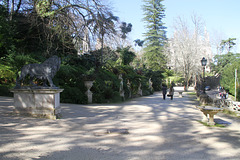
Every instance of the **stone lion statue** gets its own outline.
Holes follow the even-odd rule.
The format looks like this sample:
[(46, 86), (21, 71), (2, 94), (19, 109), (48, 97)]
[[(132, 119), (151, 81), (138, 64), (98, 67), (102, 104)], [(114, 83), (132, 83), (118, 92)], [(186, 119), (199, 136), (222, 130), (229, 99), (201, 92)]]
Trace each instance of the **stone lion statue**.
[(30, 77), (30, 79), (29, 84), (33, 86), (35, 85), (33, 82), (33, 78), (42, 79), (44, 82), (42, 87), (48, 87), (47, 84), (47, 80), (49, 83), (50, 87), (55, 87), (55, 85), (53, 83), (52, 79), (60, 68), (61, 60), (58, 56), (52, 56), (46, 60), (41, 64), (36, 64), (38, 63), (32, 64), (28, 64), (22, 67), (20, 76), (17, 78), (16, 83), (16, 87), (14, 88), (21, 88), (21, 83), (28, 74)]

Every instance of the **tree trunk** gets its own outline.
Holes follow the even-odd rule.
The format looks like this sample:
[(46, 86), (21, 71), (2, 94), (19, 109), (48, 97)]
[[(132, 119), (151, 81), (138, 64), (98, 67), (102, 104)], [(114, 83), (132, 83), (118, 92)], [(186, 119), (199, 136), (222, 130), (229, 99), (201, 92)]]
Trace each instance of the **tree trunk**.
[(21, 6), (22, 0), (19, 0), (19, 2), (17, 6), (17, 8), (15, 12), (17, 13), (19, 10)]
[(12, 21), (14, 10), (14, 0), (12, 0), (11, 10), (10, 15), (10, 21)]
[(101, 39), (101, 54), (100, 61), (102, 66), (103, 60), (103, 45), (104, 47), (103, 43), (104, 43), (103, 37), (104, 39), (104, 34), (102, 30)]
[(9, 0), (7, 0), (6, 3), (7, 7), (6, 5), (7, 8), (8, 13), (9, 11)]

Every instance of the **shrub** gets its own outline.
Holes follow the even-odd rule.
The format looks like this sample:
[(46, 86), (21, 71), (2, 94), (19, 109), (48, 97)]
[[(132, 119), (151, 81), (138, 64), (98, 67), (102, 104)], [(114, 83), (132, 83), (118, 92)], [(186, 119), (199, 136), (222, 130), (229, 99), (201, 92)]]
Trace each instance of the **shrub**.
[(4, 96), (13, 97), (13, 93), (12, 93), (8, 90), (13, 88), (13, 86), (11, 85), (4, 85), (0, 84), (0, 96)]
[(237, 101), (240, 101), (240, 87), (238, 87), (237, 90), (237, 98), (236, 96)]
[(148, 80), (145, 76), (141, 81), (142, 86), (143, 96), (147, 96), (148, 95), (153, 94), (153, 90), (152, 92), (151, 89), (149, 87), (149, 78)]
[(88, 99), (85, 93), (80, 89), (76, 87), (64, 86), (63, 85), (64, 90), (61, 94), (61, 102), (63, 103), (67, 103), (82, 104), (87, 104)]
[(82, 67), (80, 67), (72, 65), (61, 65), (60, 69), (57, 73), (53, 80), (55, 85), (60, 87), (61, 88), (65, 89), (64, 90), (61, 94), (61, 102), (67, 103), (86, 104), (87, 102), (87, 97), (84, 93), (88, 90), (87, 89), (84, 84), (84, 82), (81, 76), (84, 71)]
[(117, 100), (121, 98), (120, 97), (119, 93), (117, 95), (117, 92), (119, 92), (119, 86), (120, 81), (118, 79), (117, 75), (111, 72), (106, 69), (100, 69), (98, 73), (97, 74), (94, 84), (91, 90), (93, 91), (93, 102), (97, 103), (101, 103), (112, 102)]
[[(229, 93), (235, 96), (235, 69), (240, 70), (240, 64), (239, 66), (240, 60), (238, 59), (232, 63), (230, 63), (224, 67), (221, 77), (220, 84), (226, 89), (224, 90), (229, 90)], [(240, 76), (240, 72), (238, 72), (238, 77)]]
[(151, 78), (153, 84), (152, 85), (152, 86), (155, 92), (156, 91), (160, 91), (161, 89), (162, 79), (164, 78), (163, 73), (163, 71), (158, 71), (146, 70), (145, 68), (144, 72), (144, 76), (150, 78)]

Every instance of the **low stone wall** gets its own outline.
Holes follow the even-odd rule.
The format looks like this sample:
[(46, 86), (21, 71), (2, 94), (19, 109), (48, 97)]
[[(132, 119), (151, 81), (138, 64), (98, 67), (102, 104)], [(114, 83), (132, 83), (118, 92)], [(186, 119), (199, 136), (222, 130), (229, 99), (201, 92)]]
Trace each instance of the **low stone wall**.
[(210, 105), (214, 102), (213, 101), (211, 97), (206, 94), (208, 93), (203, 93), (202, 91), (198, 90), (197, 89), (196, 94), (199, 99), (199, 105)]
[(206, 105), (214, 103), (212, 102), (214, 101), (210, 98), (212, 97), (210, 97), (206, 94), (201, 94), (200, 93), (199, 98), (200, 105)]
[(214, 98), (207, 95), (208, 94), (203, 95), (205, 94), (199, 94), (199, 96), (198, 96), (200, 100), (200, 105), (208, 105), (206, 104), (220, 108), (224, 108), (237, 113), (238, 116), (240, 116), (240, 102), (235, 101), (230, 98), (226, 99), (223, 99), (219, 97), (216, 95)]

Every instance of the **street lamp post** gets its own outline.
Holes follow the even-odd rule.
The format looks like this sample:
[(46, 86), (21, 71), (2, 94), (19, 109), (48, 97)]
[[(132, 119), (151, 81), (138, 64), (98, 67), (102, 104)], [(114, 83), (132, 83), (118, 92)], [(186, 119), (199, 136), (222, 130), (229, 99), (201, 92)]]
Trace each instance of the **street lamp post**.
[(205, 67), (207, 63), (207, 58), (206, 60), (204, 56), (201, 61), (201, 65), (203, 66), (203, 92), (205, 95)]

